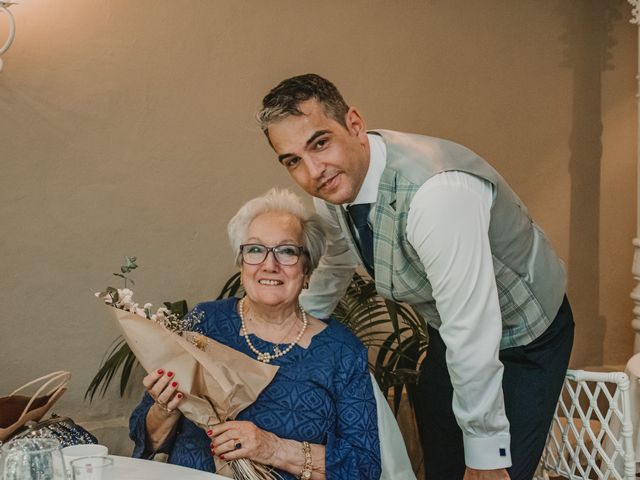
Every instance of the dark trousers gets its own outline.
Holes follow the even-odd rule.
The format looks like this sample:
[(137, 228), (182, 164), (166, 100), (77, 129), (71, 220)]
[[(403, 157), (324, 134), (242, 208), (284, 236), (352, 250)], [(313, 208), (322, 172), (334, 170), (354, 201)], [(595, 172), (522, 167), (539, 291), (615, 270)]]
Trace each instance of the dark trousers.
[[(531, 480), (540, 459), (567, 368), (573, 342), (574, 321), (569, 303), (566, 296), (554, 321), (542, 335), (528, 345), (501, 350), (499, 357), (504, 366), (503, 380), (502, 384), (506, 413), (510, 423), (512, 466), (508, 470), (511, 480)], [(462, 433), (452, 412), (452, 400), (453, 390), (445, 361), (446, 347), (437, 331), (429, 327), (429, 345), (416, 390), (416, 414), (425, 460), (426, 480), (455, 480), (464, 478), (465, 466)]]

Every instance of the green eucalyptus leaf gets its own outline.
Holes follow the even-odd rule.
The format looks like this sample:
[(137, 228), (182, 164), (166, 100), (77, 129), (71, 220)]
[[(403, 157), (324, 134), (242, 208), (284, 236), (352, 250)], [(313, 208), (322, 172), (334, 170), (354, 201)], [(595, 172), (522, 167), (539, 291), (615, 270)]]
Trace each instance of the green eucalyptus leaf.
[[(139, 266), (136, 263), (136, 257), (133, 257), (125, 256), (125, 265), (122, 266), (121, 269), (126, 269), (126, 272), (130, 272), (130, 271), (135, 269)], [(123, 273), (125, 273), (124, 270)]]

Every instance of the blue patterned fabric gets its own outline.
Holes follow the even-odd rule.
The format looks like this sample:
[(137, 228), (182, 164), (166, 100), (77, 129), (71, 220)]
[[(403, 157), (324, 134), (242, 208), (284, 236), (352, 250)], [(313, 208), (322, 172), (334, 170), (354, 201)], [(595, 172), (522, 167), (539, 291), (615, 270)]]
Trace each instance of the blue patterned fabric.
[[(251, 421), (261, 428), (283, 438), (326, 445), (326, 479), (378, 479), (380, 475), (380, 457), (376, 410), (376, 404), (368, 371), (366, 350), (356, 337), (337, 321), (330, 319), (326, 328), (312, 338), (310, 346), (306, 349), (296, 345), (287, 355), (271, 361), (280, 368), (274, 379), (253, 404), (239, 414), (237, 419)], [(182, 416), (174, 433), (158, 451), (170, 454), (168, 462), (211, 472), (215, 470), (209, 447), (210, 442), (204, 431)], [(232, 299), (202, 303), (195, 308), (205, 314), (198, 330), (213, 339), (255, 358), (240, 334), (240, 319), (236, 311), (237, 299)], [(145, 417), (154, 400), (146, 394), (130, 417), (130, 437), (135, 442), (134, 457), (147, 457), (151, 454), (146, 449)], [(274, 345), (251, 334), (251, 339), (257, 350), (273, 352)], [(293, 480), (295, 476), (285, 472), (277, 471), (283, 478)]]

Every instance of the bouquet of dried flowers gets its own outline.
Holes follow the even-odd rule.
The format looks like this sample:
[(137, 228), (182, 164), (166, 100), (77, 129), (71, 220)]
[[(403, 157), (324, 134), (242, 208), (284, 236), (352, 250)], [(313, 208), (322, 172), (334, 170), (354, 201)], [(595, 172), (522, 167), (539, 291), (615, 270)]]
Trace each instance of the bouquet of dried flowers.
[[(264, 388), (271, 382), (278, 368), (255, 360), (202, 334), (198, 328), (204, 314), (198, 310), (186, 315), (174, 312), (166, 304), (152, 312), (152, 304), (146, 303), (141, 306), (133, 300), (133, 291), (126, 286), (120, 289), (111, 287), (94, 294), (110, 307), (128, 345), (135, 356), (145, 370), (150, 371), (160, 366), (172, 370), (181, 381), (181, 391), (185, 397), (179, 408), (183, 415), (204, 429), (208, 429), (217, 423), (231, 419), (253, 402)], [(268, 467), (246, 459), (239, 459), (227, 463), (233, 478), (241, 480), (268, 480), (277, 478), (277, 474)], [(137, 267), (134, 257), (127, 257), (129, 271)], [(125, 275), (128, 271), (122, 270), (122, 274), (114, 274), (131, 282)], [(217, 473), (225, 474), (222, 468)]]

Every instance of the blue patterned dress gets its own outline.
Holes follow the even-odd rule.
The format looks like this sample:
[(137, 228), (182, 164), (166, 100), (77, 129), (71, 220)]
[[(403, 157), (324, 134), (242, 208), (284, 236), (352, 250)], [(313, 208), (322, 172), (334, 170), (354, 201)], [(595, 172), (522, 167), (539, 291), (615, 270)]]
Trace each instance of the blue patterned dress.
[[(282, 438), (326, 445), (326, 479), (378, 479), (380, 475), (380, 459), (376, 404), (368, 371), (366, 349), (352, 333), (336, 320), (329, 319), (326, 328), (312, 338), (310, 346), (306, 349), (296, 345), (289, 353), (271, 362), (280, 367), (275, 377), (254, 403), (239, 414), (237, 420), (250, 420), (259, 427)], [(169, 462), (206, 471), (216, 472), (210, 450), (210, 441), (203, 430), (182, 416), (174, 433), (157, 452), (169, 453)], [(236, 311), (237, 300), (233, 298), (199, 304), (193, 311), (205, 313), (198, 330), (213, 339), (255, 358), (240, 334), (240, 319)], [(147, 393), (133, 412), (130, 421), (130, 437), (135, 442), (134, 457), (145, 458), (150, 455), (146, 448), (145, 417), (153, 401)], [(258, 350), (273, 352), (274, 345), (251, 334), (251, 341)], [(296, 479), (292, 474), (277, 470), (284, 479)]]

